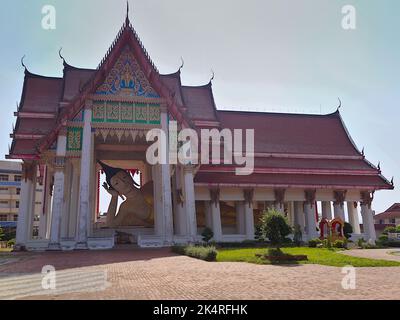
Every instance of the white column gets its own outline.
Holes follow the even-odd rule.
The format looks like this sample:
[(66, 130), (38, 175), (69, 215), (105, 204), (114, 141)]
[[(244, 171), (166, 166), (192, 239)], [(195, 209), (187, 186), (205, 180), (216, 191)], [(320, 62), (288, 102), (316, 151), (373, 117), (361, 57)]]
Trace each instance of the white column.
[(357, 207), (357, 202), (355, 202), (347, 201), (347, 207), (348, 211), (349, 221), (353, 228), (353, 233), (355, 234), (359, 234), (361, 233)]
[(214, 235), (214, 240), (218, 242), (222, 242), (222, 228), (221, 219), (220, 206), (219, 201), (214, 203), (212, 201), (210, 204), (212, 223), (212, 228)]
[(253, 204), (251, 202), (249, 203), (245, 203), (244, 207), (245, 219), (245, 223), (246, 239), (249, 240), (254, 240), (255, 238), (254, 218)]
[(162, 129), (166, 136), (166, 149), (167, 153), (166, 160), (167, 164), (161, 164), (161, 185), (162, 193), (163, 223), (163, 230), (162, 235), (164, 243), (168, 244), (172, 243), (173, 237), (173, 217), (172, 208), (171, 185), (171, 177), (169, 159), (169, 125), (168, 114), (166, 110), (162, 110), (161, 115), (161, 123)]
[(42, 206), (43, 206), (40, 219), (39, 231), (39, 235), (40, 239), (46, 239), (47, 237), (47, 226), (49, 218), (48, 210), (51, 206), (49, 203), (51, 198), (50, 197), (50, 193), (51, 173), (48, 165), (46, 165), (44, 170), (43, 185), (43, 189)]
[(196, 217), (195, 198), (193, 175), (193, 171), (194, 167), (192, 166), (184, 166), (184, 192), (185, 206), (187, 225), (188, 235), (192, 241), (196, 241), (197, 235), (197, 221)]
[(79, 214), (77, 234), (77, 242), (76, 249), (87, 249), (88, 230), (91, 218), (90, 184), (92, 171), (92, 152), (93, 136), (91, 128), (92, 110), (89, 108), (85, 108), (84, 113), (84, 122), (81, 157), (80, 174), (79, 208)]
[(79, 186), (80, 182), (79, 175), (79, 163), (76, 161), (72, 163), (72, 187), (70, 197), (71, 198), (70, 203), (70, 217), (68, 231), (68, 237), (72, 238), (77, 236), (76, 235), (77, 226), (78, 218), (78, 211), (79, 205), (78, 207), (79, 199)]
[(365, 240), (370, 241), (371, 239), (374, 243), (376, 239), (376, 233), (373, 220), (373, 213), (371, 209), (366, 205), (362, 205), (361, 208), (361, 212), (363, 220), (364, 233), (367, 239)]
[(185, 236), (187, 233), (187, 226), (185, 218), (185, 214), (183, 188), (184, 183), (183, 180), (182, 168), (177, 164), (175, 174), (175, 187), (174, 185), (175, 193), (174, 192), (175, 199), (174, 204), (175, 202), (174, 210), (173, 215), (174, 213), (174, 231), (176, 235)]
[(294, 204), (294, 225), (299, 225), (303, 234), (304, 234), (305, 230), (305, 215), (303, 209), (303, 202), (297, 201), (295, 201)]
[(245, 225), (246, 227), (245, 220), (245, 203), (242, 201), (238, 201), (235, 203), (236, 209), (236, 219), (237, 233), (241, 235), (246, 234), (246, 230)]
[(205, 226), (211, 229), (213, 228), (212, 223), (212, 218), (211, 205), (210, 201), (204, 201), (205, 220)]
[(161, 186), (161, 182), (160, 165), (153, 165), (152, 168), (153, 187), (154, 197), (154, 234), (161, 237), (162, 236), (163, 228), (163, 208), (162, 201)]
[(342, 204), (336, 203), (334, 203), (334, 216), (335, 218), (339, 218), (344, 221), (345, 221), (344, 206), (342, 202)]
[(23, 163), (23, 178), (21, 182), (20, 202), (16, 234), (16, 244), (13, 250), (25, 250), (27, 241), (31, 239), (31, 235), (29, 235), (29, 220), (31, 216), (32, 207), (31, 202), (32, 204), (31, 194), (32, 196), (32, 190), (35, 186), (32, 180), (33, 173), (30, 171), (33, 170), (31, 165)]
[(331, 202), (329, 201), (322, 201), (322, 218), (324, 218), (328, 220), (332, 220), (332, 213)]
[(54, 186), (53, 197), (52, 214), (50, 232), (50, 242), (47, 250), (61, 250), (60, 242), (61, 222), (63, 213), (64, 195), (64, 188), (65, 178), (64, 174), (65, 160), (67, 139), (65, 134), (59, 134), (57, 142), (57, 148), (55, 161)]
[(61, 220), (61, 238), (65, 238), (68, 237), (68, 233), (70, 217), (71, 213), (70, 206), (71, 202), (70, 199), (71, 193), (68, 191), (72, 189), (72, 167), (68, 160), (67, 162), (66, 160), (65, 167), (65, 190), (68, 192), (65, 192), (65, 196), (63, 200), (63, 212)]
[(309, 203), (305, 202), (304, 207), (305, 214), (307, 218), (307, 230), (308, 240), (313, 239), (318, 237), (318, 233), (316, 229), (315, 209), (315, 205), (313, 205)]

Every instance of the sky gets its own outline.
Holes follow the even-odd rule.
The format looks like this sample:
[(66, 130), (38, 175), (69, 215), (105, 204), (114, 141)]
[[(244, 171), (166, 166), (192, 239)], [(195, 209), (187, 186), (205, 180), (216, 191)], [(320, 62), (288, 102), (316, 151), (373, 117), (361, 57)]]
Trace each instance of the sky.
[[(213, 86), (216, 103), (219, 109), (325, 114), (336, 111), (339, 96), (342, 102), (341, 114), (352, 137), (359, 149), (365, 148), (366, 158), (376, 165), (380, 161), (383, 174), (389, 179), (394, 176), (395, 185), (400, 182), (400, 153), (397, 140), (400, 135), (399, 117), (400, 87), (399, 79), (400, 63), (399, 18), (400, 4), (399, 0), (217, 0), (145, 0), (130, 0), (130, 18), (144, 45), (161, 73), (175, 72), (179, 68), (182, 56), (186, 64), (181, 74), (185, 85), (199, 85), (208, 83), (214, 69), (215, 75)], [(67, 62), (77, 67), (96, 68), (125, 20), (126, 0), (3, 0), (0, 15), (0, 104), (1, 108), (0, 127), (0, 158), (7, 154), (16, 103), (20, 101), (24, 74), (20, 59), (26, 54), (25, 63), (31, 72), (51, 76), (62, 76), (62, 62), (58, 55), (60, 47)], [(397, 187), (394, 191), (380, 191), (375, 194), (374, 208), (378, 214), (395, 202), (400, 202), (400, 192)], [(42, 29), (42, 7), (52, 4), (56, 10), (56, 30)], [(342, 8), (351, 4), (356, 10), (356, 30), (342, 29)]]

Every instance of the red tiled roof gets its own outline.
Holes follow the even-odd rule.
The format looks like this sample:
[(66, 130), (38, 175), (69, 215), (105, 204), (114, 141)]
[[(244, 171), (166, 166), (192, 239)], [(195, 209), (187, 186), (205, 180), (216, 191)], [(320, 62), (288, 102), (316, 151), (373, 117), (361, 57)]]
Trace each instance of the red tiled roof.
[(218, 121), (216, 109), (213, 96), (211, 82), (208, 84), (203, 86), (193, 87), (186, 86), (182, 86), (182, 89), (184, 104), (188, 109), (188, 116), (193, 120)]
[(87, 82), (93, 75), (97, 71), (92, 69), (82, 69), (71, 66), (64, 62), (64, 83), (63, 96), (62, 101), (70, 101), (77, 96), (80, 92), (80, 90)]
[(225, 128), (236, 129), (255, 129), (255, 152), (266, 153), (312, 154), (321, 155), (333, 155), (360, 156), (359, 152), (353, 145), (346, 132), (341, 120), (339, 112), (327, 115), (313, 115), (269, 113), (226, 111), (218, 111), (218, 115), (221, 122), (221, 126)]
[(387, 219), (400, 218), (400, 203), (395, 203), (384, 212), (376, 215), (375, 214), (374, 219)]

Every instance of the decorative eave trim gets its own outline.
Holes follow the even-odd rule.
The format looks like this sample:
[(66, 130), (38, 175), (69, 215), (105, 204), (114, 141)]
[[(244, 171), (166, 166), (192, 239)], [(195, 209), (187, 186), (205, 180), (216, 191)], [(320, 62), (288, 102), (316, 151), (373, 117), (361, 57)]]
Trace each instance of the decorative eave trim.
[(196, 183), (195, 181), (195, 186), (199, 187), (216, 188), (224, 187), (247, 188), (263, 187), (272, 188), (289, 188), (312, 189), (344, 189), (349, 190), (347, 189), (358, 190), (390, 190), (394, 188), (387, 186), (386, 187), (380, 186), (375, 186), (343, 185), (315, 185), (309, 184), (311, 185), (303, 184), (279, 184), (257, 183), (242, 183), (244, 184), (236, 183)]
[[(296, 174), (319, 175), (341, 175), (376, 176), (376, 172), (368, 170), (341, 170), (319, 169), (298, 169), (276, 168), (255, 168), (252, 173), (259, 174)], [(236, 168), (232, 167), (226, 168), (228, 167), (213, 167), (215, 168), (208, 167), (210, 168), (201, 169), (201, 172), (214, 173), (235, 173)]]
[(92, 95), (88, 95), (88, 99), (90, 99), (94, 101), (111, 102), (121, 102), (138, 103), (159, 104), (165, 104), (166, 102), (167, 101), (163, 98), (152, 98), (128, 96), (118, 96), (110, 95), (94, 94), (90, 94)]
[(10, 155), (6, 155), (5, 158), (11, 160), (38, 160), (41, 158), (37, 155), (35, 155), (29, 154), (31, 155), (24, 154), (26, 155), (20, 154), (12, 154)]
[(198, 127), (218, 127), (220, 126), (220, 122), (216, 121), (212, 121), (198, 120), (193, 120), (193, 123)]
[(16, 139), (27, 140), (36, 140), (41, 139), (46, 136), (45, 135), (31, 134), (10, 134), (10, 138)]
[(56, 118), (56, 114), (52, 113), (45, 113), (27, 112), (14, 112), (14, 116), (15, 116), (22, 119), (22, 118), (37, 119), (54, 119)]
[(365, 158), (362, 156), (357, 156), (335, 155), (331, 155), (311, 154), (307, 154), (285, 153), (253, 153), (254, 157), (263, 158), (280, 158), (301, 159), (313, 159), (334, 160), (362, 160)]

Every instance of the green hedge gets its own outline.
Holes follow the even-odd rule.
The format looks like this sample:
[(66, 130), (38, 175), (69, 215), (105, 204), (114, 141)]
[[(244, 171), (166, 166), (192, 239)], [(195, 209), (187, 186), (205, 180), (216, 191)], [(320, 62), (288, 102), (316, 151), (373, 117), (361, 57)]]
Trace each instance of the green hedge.
[(217, 249), (213, 246), (196, 246), (191, 245), (187, 246), (174, 246), (172, 247), (172, 251), (178, 254), (185, 255), (206, 261), (216, 261), (217, 253)]

